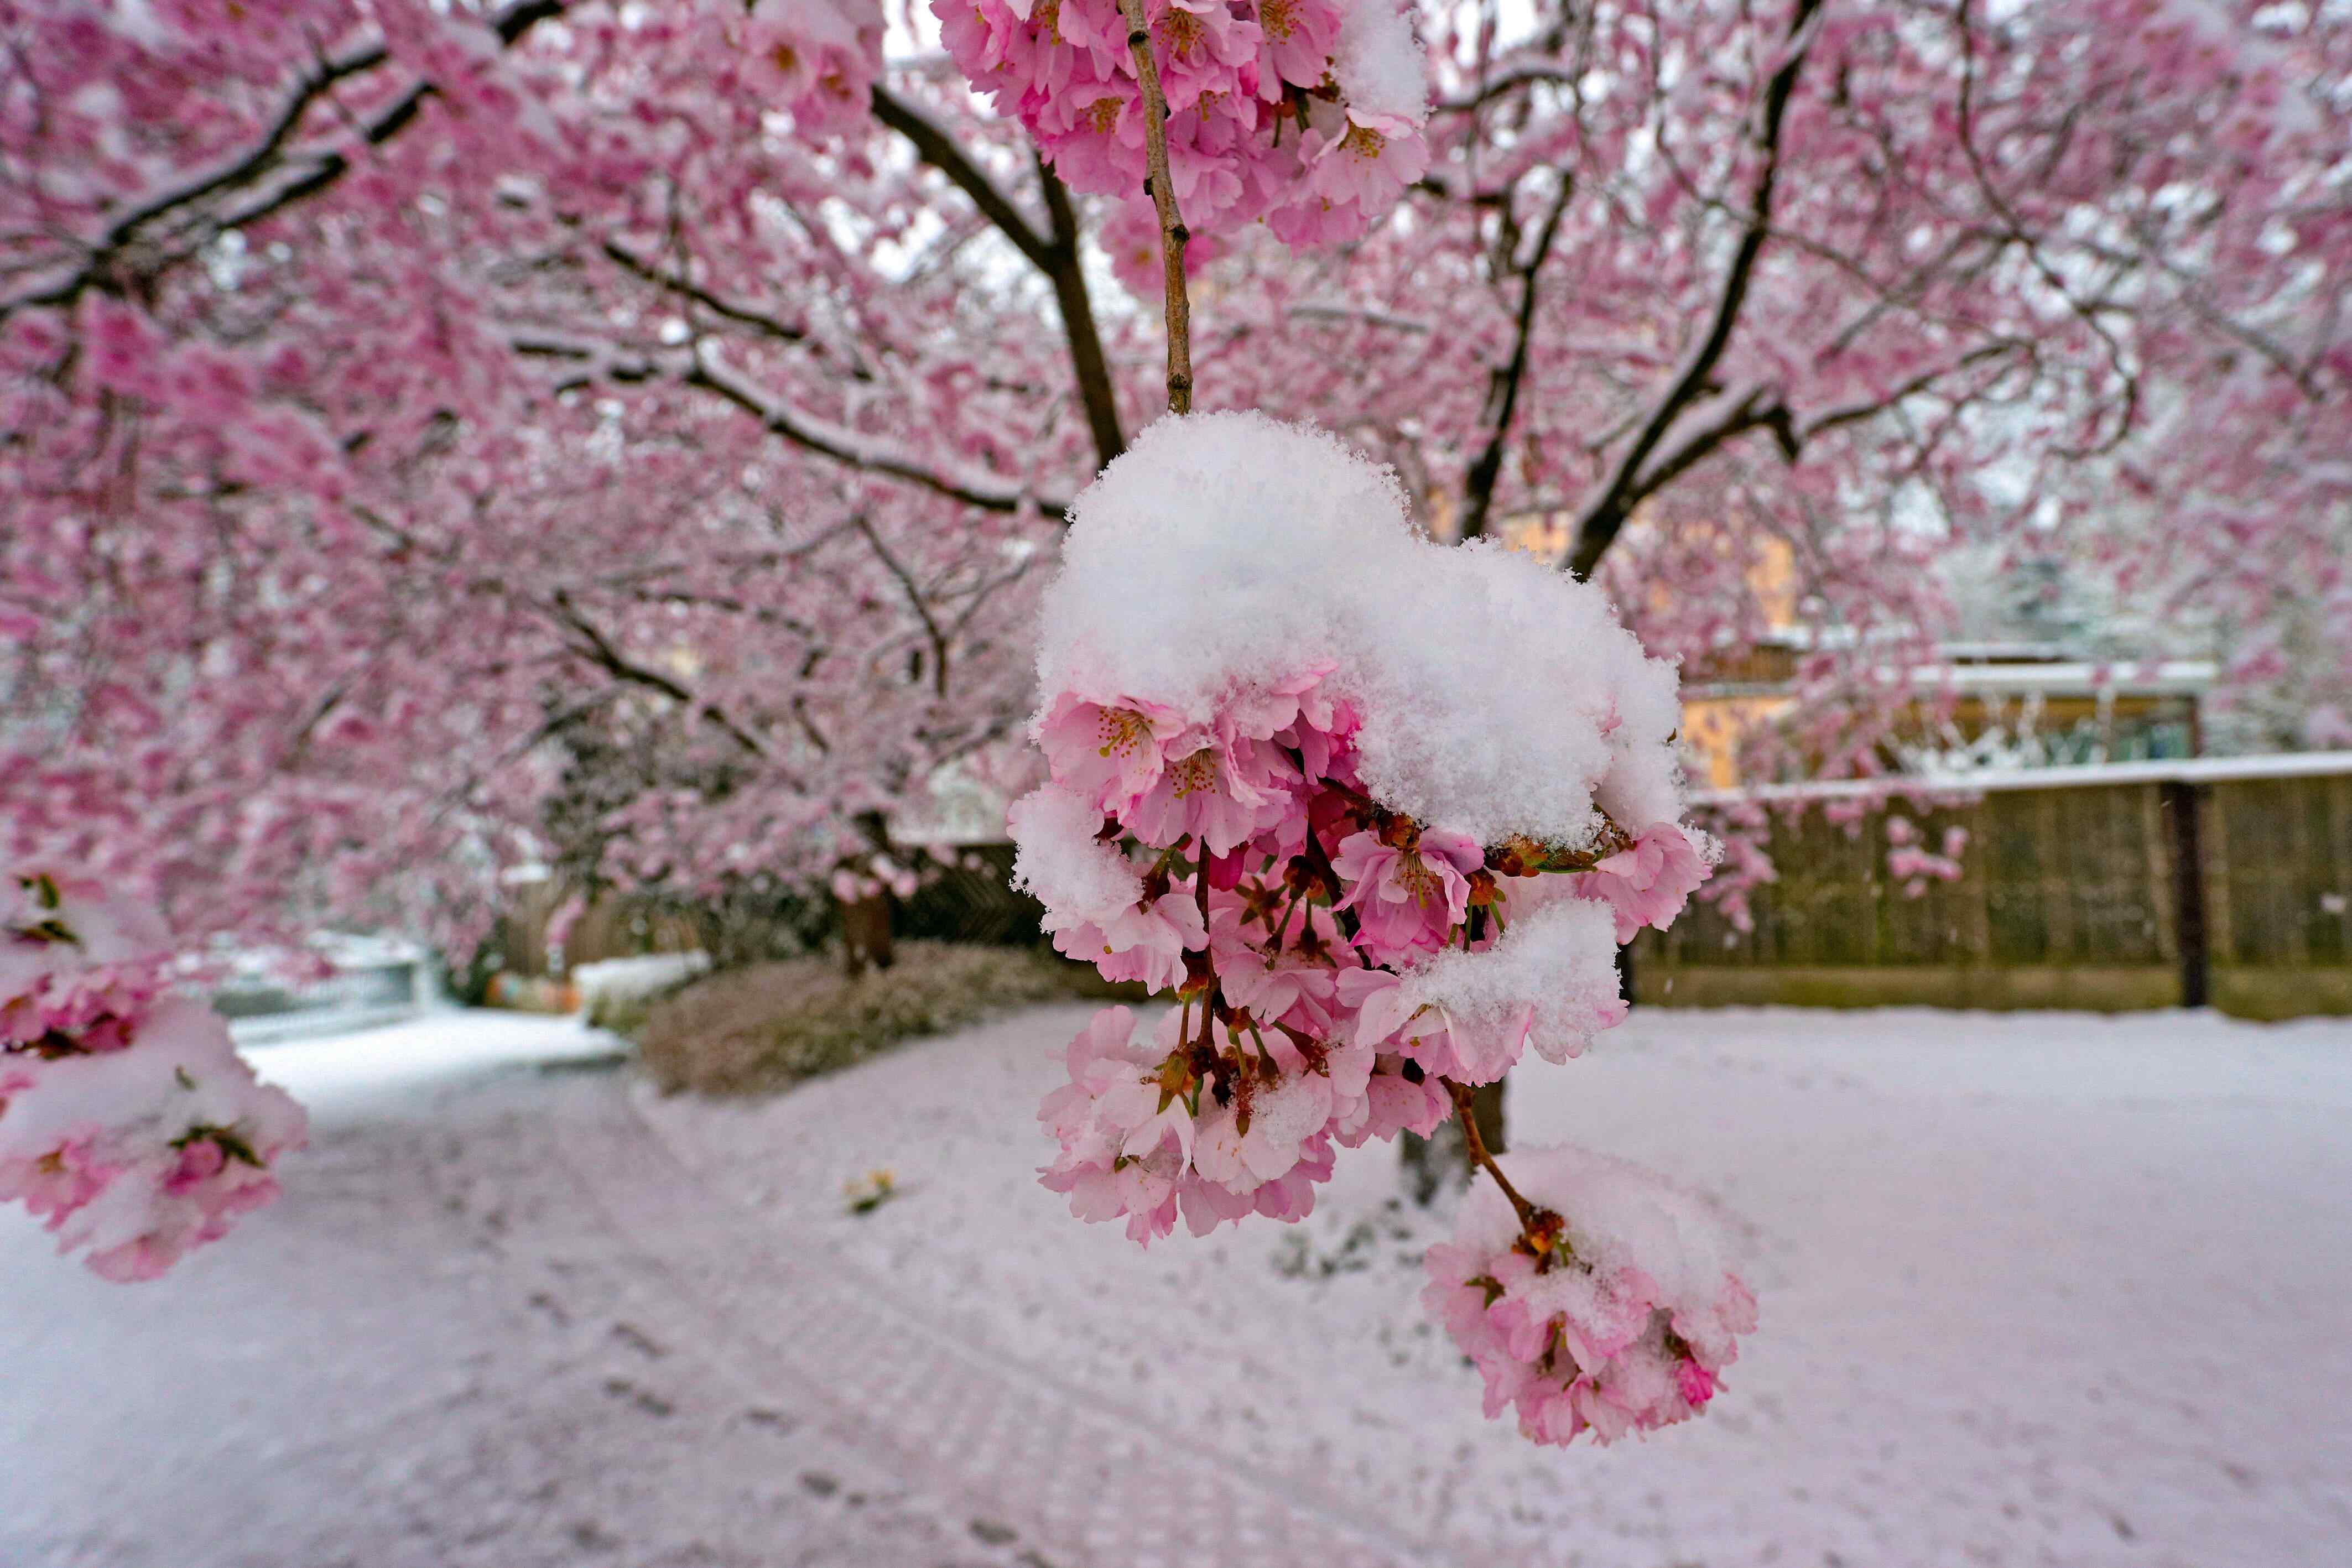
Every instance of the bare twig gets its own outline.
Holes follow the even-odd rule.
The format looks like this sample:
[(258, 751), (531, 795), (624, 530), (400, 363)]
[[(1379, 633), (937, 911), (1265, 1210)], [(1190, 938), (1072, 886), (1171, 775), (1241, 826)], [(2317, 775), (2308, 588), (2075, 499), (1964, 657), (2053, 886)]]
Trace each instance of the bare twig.
[(1547, 1213), (1526, 1199), (1508, 1180), (1489, 1151), (1478, 1129), (1473, 1105), (1475, 1089), (1451, 1080), (1441, 1080), (1452, 1099), (1466, 1147), (1473, 1161), (1492, 1178), (1511, 1204), (1524, 1231), (1533, 1242), (1543, 1228), (1541, 1221)]
[[(147, 198), (120, 216), (87, 246), (63, 275), (15, 298), (0, 298), (0, 320), (22, 308), (70, 306), (89, 288), (116, 287), (127, 263), (149, 277), (189, 260), (213, 235), (258, 221), (340, 181), (352, 166), (349, 155), (332, 148), (294, 146), (294, 136), (314, 107), (330, 98), (338, 84), (365, 76), (392, 58), (381, 40), (358, 45), (343, 54), (320, 57), (289, 85), (282, 104), (252, 144), (215, 169)], [(414, 121), (425, 98), (436, 90), (430, 80), (419, 80), (356, 128), (366, 144), (381, 145)], [(537, 23), (561, 15), (569, 0), (518, 0), (486, 19), (502, 46), (514, 47)]]
[(1507, 451), (1528, 363), (1538, 304), (1538, 277), (1549, 257), (1576, 183), (1573, 172), (1564, 166), (1559, 172), (1559, 184), (1540, 227), (1531, 254), (1524, 264), (1514, 264), (1521, 283), (1512, 352), (1506, 364), (1495, 371), (1488, 399), (1491, 419), (1486, 443), (1467, 474), (1460, 535), (1465, 540), (1483, 536)]
[[(685, 267), (663, 268), (609, 237), (601, 242), (600, 250), (610, 261), (635, 277), (689, 300), (726, 320), (743, 325), (783, 342), (801, 343), (809, 336), (804, 326), (726, 298), (692, 281)], [(870, 372), (865, 372), (859, 379), (871, 379)]]
[(950, 654), (949, 641), (913, 576), (887, 548), (863, 512), (852, 519), (891, 577), (898, 583), (923, 627), (933, 656), (933, 684), (936, 695), (944, 698), (948, 694)]
[(701, 697), (673, 678), (627, 660), (606, 635), (577, 610), (567, 592), (560, 589), (553, 594), (552, 606), (557, 618), (580, 636), (577, 652), (617, 679), (658, 691), (718, 727), (746, 752), (766, 759), (769, 748), (715, 704)]
[(1129, 28), (1128, 41), (1136, 67), (1142, 99), (1149, 172), (1145, 189), (1153, 201), (1160, 225), (1165, 284), (1169, 411), (1181, 415), (1190, 412), (1193, 389), (1189, 347), (1189, 306), (1184, 256), (1189, 235), (1179, 211), (1167, 148), (1165, 125), (1168, 110), (1151, 47), (1142, 0), (1120, 0), (1120, 11)]

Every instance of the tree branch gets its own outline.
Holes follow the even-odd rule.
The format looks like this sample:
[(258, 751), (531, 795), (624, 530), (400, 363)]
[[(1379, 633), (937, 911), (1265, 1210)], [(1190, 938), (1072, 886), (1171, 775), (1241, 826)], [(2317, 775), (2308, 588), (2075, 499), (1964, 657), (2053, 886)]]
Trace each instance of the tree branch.
[(986, 172), (971, 161), (947, 131), (913, 105), (898, 99), (878, 83), (872, 89), (871, 104), (877, 120), (909, 141), (921, 160), (938, 170), (971, 200), (982, 214), (1040, 270), (1050, 273), (1048, 240)]
[(863, 512), (852, 518), (855, 526), (864, 536), (878, 559), (898, 585), (923, 626), (933, 653), (933, 685), (936, 695), (946, 698), (949, 675), (949, 648), (947, 639), (915, 580), (884, 543)]
[(1034, 497), (1026, 487), (992, 475), (937, 467), (915, 458), (895, 445), (812, 415), (763, 394), (733, 375), (698, 345), (690, 366), (678, 378), (683, 383), (710, 391), (759, 419), (769, 432), (850, 466), (906, 480), (961, 503), (990, 510), (1012, 513), (1034, 507), (1050, 516), (1066, 510), (1066, 501)]
[(1143, 110), (1148, 170), (1145, 190), (1154, 203), (1161, 231), (1167, 340), (1167, 387), (1169, 412), (1181, 415), (1190, 412), (1193, 390), (1189, 344), (1189, 300), (1184, 256), (1189, 235), (1179, 211), (1166, 141), (1167, 103), (1160, 86), (1142, 0), (1119, 0), (1121, 14), (1129, 28), (1128, 41), (1136, 67)]
[(1822, 0), (1796, 0), (1784, 42), (1783, 59), (1766, 82), (1756, 143), (1760, 162), (1745, 225), (1706, 329), (1640, 427), (1599, 494), (1586, 507), (1575, 528), (1568, 570), (1580, 577), (1589, 577), (1636, 505), (1649, 494), (1637, 484), (1644, 465), (1681, 413), (1703, 392), (1736, 328), (1757, 261), (1769, 230), (1786, 110), (1811, 47), (1810, 26)]
[(1107, 465), (1126, 449), (1112, 382), (1084, 277), (1077, 218), (1066, 188), (1040, 159), (1037, 164), (1051, 230), (1043, 234), (1016, 204), (964, 151), (948, 131), (913, 104), (896, 97), (877, 83), (871, 91), (873, 112), (883, 124), (908, 139), (919, 159), (943, 173), (1052, 285), (1068, 343), (1073, 370), (1100, 464)]
[(670, 355), (617, 350), (604, 345), (535, 329), (518, 329), (509, 334), (509, 346), (520, 355), (565, 361), (576, 366), (555, 383), (559, 392), (603, 379), (631, 385), (664, 378), (717, 395), (759, 420), (768, 432), (853, 468), (905, 480), (957, 501), (988, 510), (1012, 513), (1033, 508), (1052, 517), (1066, 511), (1067, 500), (1034, 495), (1028, 488), (989, 473), (935, 465), (916, 458), (898, 445), (812, 414), (760, 391), (719, 362), (707, 345), (698, 343)]
[(1040, 155), (1035, 164), (1053, 230), (1045, 270), (1054, 288), (1068, 341), (1072, 364), (1100, 465), (1107, 465), (1125, 450), (1114, 385), (1094, 318), (1082, 264), (1079, 222), (1066, 188)]
[(608, 237), (600, 244), (601, 252), (617, 266), (644, 281), (695, 302), (720, 318), (753, 329), (778, 340), (793, 343), (804, 342), (809, 335), (805, 329), (768, 314), (727, 300), (679, 274), (660, 268)]
[[(388, 48), (379, 40), (320, 59), (298, 76), (255, 144), (211, 172), (149, 197), (114, 221), (63, 277), (11, 298), (0, 299), (0, 320), (21, 308), (70, 306), (88, 289), (106, 286), (119, 266), (152, 229), (171, 219), (188, 217), (190, 227), (208, 236), (257, 221), (336, 182), (351, 167), (345, 154), (330, 150), (288, 152), (289, 143), (310, 110), (338, 84), (372, 71), (390, 59)], [(514, 46), (536, 23), (562, 14), (569, 0), (519, 0), (496, 14), (489, 25), (504, 45)], [(362, 126), (361, 134), (370, 144), (381, 144), (413, 120), (433, 85), (420, 80)], [(271, 175), (299, 162), (308, 164), (295, 178), (251, 201), (208, 214), (199, 210), (205, 202), (260, 186)], [(197, 245), (181, 245), (175, 253), (147, 268), (151, 275), (194, 255)]]
[(1635, 487), (1642, 496), (1654, 495), (1738, 436), (1760, 429), (1770, 433), (1784, 459), (1794, 464), (1811, 441), (1825, 433), (1879, 415), (1966, 369), (2022, 350), (2027, 345), (2005, 338), (1979, 345), (1950, 363), (1917, 374), (1874, 398), (1838, 406), (1801, 421), (1774, 389), (1757, 383), (1718, 398), (1717, 412), (1682, 434), (1642, 474)]
[(633, 663), (621, 654), (604, 633), (576, 610), (565, 590), (557, 589), (552, 601), (559, 618), (584, 642), (583, 655), (616, 678), (659, 691), (716, 726), (746, 751), (765, 760), (768, 748), (714, 704), (701, 698), (673, 678)]
[(1538, 300), (1538, 276), (1547, 261), (1575, 186), (1573, 174), (1564, 168), (1559, 171), (1559, 187), (1539, 230), (1532, 254), (1524, 266), (1515, 267), (1522, 282), (1512, 352), (1506, 365), (1493, 373), (1487, 402), (1494, 412), (1486, 444), (1466, 476), (1460, 536), (1465, 540), (1483, 536), (1507, 451), (1527, 365)]

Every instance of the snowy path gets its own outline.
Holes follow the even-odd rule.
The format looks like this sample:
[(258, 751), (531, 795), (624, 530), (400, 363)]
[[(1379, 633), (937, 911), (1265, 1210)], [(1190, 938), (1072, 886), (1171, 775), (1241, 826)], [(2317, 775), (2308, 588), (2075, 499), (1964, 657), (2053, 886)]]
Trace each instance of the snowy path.
[[(1431, 1224), (1389, 1206), (1391, 1155), (1353, 1156), (1314, 1220), (1136, 1250), (1108, 1228), (1078, 1227), (1034, 1182), (1032, 1109), (1081, 1009), (1050, 1009), (914, 1049), (756, 1107), (655, 1101), (569, 1024), (480, 1014), (257, 1053), (262, 1068), (311, 1100), (319, 1132), (283, 1202), (162, 1286), (121, 1291), (57, 1263), (13, 1216), (0, 1242), (0, 1563), (8, 1568), (535, 1568), (545, 1565), (1233, 1568), (1296, 1563), (1797, 1564), (2095, 1563), (2297, 1568), (2352, 1561), (2352, 1025), (2255, 1029), (2205, 1018), (1643, 1013), (1586, 1061), (1521, 1075), (1512, 1113), (1522, 1139), (1566, 1134), (1682, 1175), (1740, 1218), (1766, 1322), (1717, 1416), (1614, 1451), (1538, 1452), (1478, 1418), (1475, 1379), (1420, 1326), (1413, 1259)], [(907, 1195), (864, 1219), (842, 1212), (842, 1179), (889, 1164)]]
[(604, 1040), (557, 1019), (446, 1014), (395, 1030), (257, 1051), (258, 1064), (312, 1104), (313, 1149), (289, 1166), (288, 1197), (154, 1287), (112, 1288), (49, 1256), (47, 1239), (12, 1210), (0, 1222), (0, 1559), (5, 1568), (525, 1568), (609, 1563), (617, 1568), (1003, 1568), (1034, 1560), (992, 1520), (904, 1484), (832, 1426), (815, 1392), (680, 1306), (689, 1296), (601, 1206), (579, 1172), (607, 1155), (640, 1163), (650, 1145)]

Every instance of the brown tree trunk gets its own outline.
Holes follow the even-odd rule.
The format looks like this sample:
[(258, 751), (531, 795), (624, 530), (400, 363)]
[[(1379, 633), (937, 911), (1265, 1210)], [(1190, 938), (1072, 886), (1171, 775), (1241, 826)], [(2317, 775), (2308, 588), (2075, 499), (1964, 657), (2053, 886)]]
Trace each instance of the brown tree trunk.
[(877, 893), (841, 904), (845, 963), (848, 976), (856, 979), (869, 965), (878, 970), (887, 970), (895, 963), (887, 893)]

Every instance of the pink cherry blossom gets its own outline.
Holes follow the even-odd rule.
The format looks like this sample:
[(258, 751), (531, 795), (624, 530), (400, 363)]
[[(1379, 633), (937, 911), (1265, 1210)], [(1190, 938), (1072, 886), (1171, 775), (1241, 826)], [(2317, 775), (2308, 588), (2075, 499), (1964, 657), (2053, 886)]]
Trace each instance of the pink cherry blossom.
[(1483, 866), (1483, 851), (1466, 836), (1437, 830), (1409, 831), (1404, 842), (1393, 845), (1371, 831), (1344, 838), (1332, 858), (1334, 867), (1351, 887), (1339, 907), (1353, 910), (1361, 925), (1360, 940), (1377, 955), (1396, 957), (1444, 946), (1451, 932), (1467, 915), (1469, 889), (1466, 874)]
[(1179, 715), (1156, 704), (1129, 699), (1100, 700), (1066, 692), (1055, 698), (1035, 730), (1055, 782), (1088, 799), (1107, 815), (1124, 815), (1158, 784), (1169, 764), (1168, 747), (1188, 732)]
[(1540, 1248), (1530, 1247), (1519, 1219), (1498, 1191), (1480, 1187), (1465, 1199), (1454, 1239), (1430, 1249), (1425, 1302), (1485, 1378), (1488, 1416), (1515, 1406), (1521, 1432), (1536, 1442), (1563, 1446), (1587, 1431), (1601, 1444), (1688, 1418), (1720, 1391), (1722, 1369), (1737, 1357), (1736, 1339), (1757, 1326), (1755, 1298), (1723, 1261), (1721, 1235), (1702, 1204), (1648, 1173), (1612, 1159), (1571, 1150), (1520, 1151), (1503, 1161), (1518, 1188), (1539, 1210)]
[(108, 1020), (136, 1009), (161, 987), (161, 963), (167, 955), (168, 939), (153, 910), (114, 894), (97, 880), (30, 865), (0, 876), (0, 1048), (35, 1044), (54, 1032), (75, 1036), (77, 1050), (117, 1050), (123, 1042), (121, 1030)]
[[(1419, 94), (1398, 98), (1397, 63), (1419, 49), (1389, 0), (1265, 0), (1254, 7), (1208, 0), (1151, 0), (1146, 9), (1154, 57), (1170, 111), (1166, 128), (1172, 172), (1189, 229), (1208, 241), (1265, 216), (1290, 244), (1311, 228), (1317, 240), (1354, 238), (1388, 210), (1426, 161)], [(1139, 94), (1126, 42), (1127, 28), (1112, 0), (932, 0), (946, 49), (976, 86), (1020, 120), (1064, 179), (1078, 189), (1129, 199), (1146, 172)], [(1319, 118), (1360, 115), (1387, 147), (1359, 138), (1352, 159), (1371, 172), (1325, 172), (1319, 183), (1347, 183), (1351, 194), (1336, 204), (1310, 178), (1297, 119), (1304, 110)], [(1120, 277), (1150, 289), (1160, 277), (1155, 256), (1123, 244), (1113, 252)], [(1384, 68), (1357, 69), (1368, 47), (1383, 57)], [(1312, 209), (1317, 218), (1302, 225), (1291, 214)]]
[(1615, 912), (1619, 943), (1629, 942), (1644, 925), (1664, 930), (1684, 908), (1689, 896), (1709, 874), (1709, 866), (1686, 830), (1675, 823), (1656, 823), (1643, 830), (1632, 846), (1598, 862), (1580, 891), (1606, 901)]
[(1276, 770), (1280, 760), (1264, 742), (1217, 736), (1214, 732), (1195, 728), (1186, 731), (1169, 746), (1170, 760), (1150, 789), (1119, 816), (1123, 823), (1148, 844), (1173, 844), (1192, 836), (1205, 841), (1212, 854), (1223, 855), (1280, 821), (1287, 810), (1287, 796)]
[(1080, 920), (1070, 922), (1049, 909), (1044, 923), (1057, 950), (1072, 958), (1095, 964), (1108, 980), (1141, 982), (1158, 990), (1174, 987), (1184, 974), (1183, 953), (1205, 947), (1208, 938), (1194, 895), (1180, 889), (1120, 912), (1099, 923)]
[(89, 1249), (88, 1266), (110, 1281), (154, 1279), (190, 1248), (221, 1239), (236, 1218), (276, 1197), (275, 1161), (305, 1141), (304, 1116), (283, 1092), (261, 1083), (233, 1049), (224, 1021), (198, 1000), (158, 993), (168, 936), (153, 911), (81, 875), (45, 869), (16, 874), (8, 887), (16, 897), (0, 935), (0, 1018), (12, 1021), (0, 1044), (0, 1201), (19, 1200), (58, 1238), (61, 1250)]

